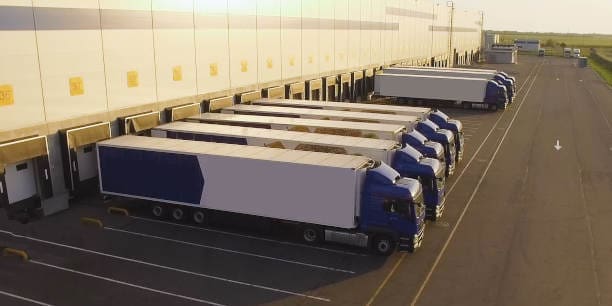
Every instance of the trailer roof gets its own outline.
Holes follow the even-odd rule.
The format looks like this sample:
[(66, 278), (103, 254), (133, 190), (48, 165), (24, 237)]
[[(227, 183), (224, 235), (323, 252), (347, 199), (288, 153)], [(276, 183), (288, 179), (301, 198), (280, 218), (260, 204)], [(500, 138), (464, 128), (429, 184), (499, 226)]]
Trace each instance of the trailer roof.
[(359, 147), (372, 149), (389, 150), (397, 148), (398, 144), (396, 141), (390, 140), (377, 139), (347, 136), (314, 133), (279, 130), (214, 124), (208, 124), (184, 122), (174, 122), (166, 124), (154, 128), (160, 130), (178, 132), (199, 133), (203, 134), (224, 136), (262, 138), (275, 140), (294, 141), (304, 143), (312, 143), (337, 146)]
[(271, 106), (239, 104), (225, 108), (221, 111), (236, 111), (243, 112), (264, 113), (276, 115), (316, 116), (321, 117), (335, 117), (352, 119), (357, 120), (386, 122), (395, 122), (407, 125), (411, 123), (415, 123), (420, 120), (419, 117), (407, 115), (397, 115), (387, 114), (354, 112), (334, 110), (300, 108), (298, 108)]
[(382, 73), (377, 75), (378, 76), (382, 76), (406, 78), (410, 77), (411, 78), (433, 79), (446, 79), (467, 80), (475, 80), (488, 81), (490, 80), (486, 78), (466, 77), (444, 76), (419, 75), (405, 74), (390, 73), (386, 73)]
[(261, 98), (263, 99), (258, 99), (251, 102), (252, 104), (271, 105), (278, 105), (314, 107), (346, 108), (360, 110), (380, 111), (382, 112), (386, 111), (397, 112), (398, 114), (417, 113), (421, 113), (426, 114), (432, 111), (432, 108), (403, 106), (397, 105), (388, 105), (365, 103), (332, 102), (326, 101), (294, 100), (296, 99), (283, 99)]
[(128, 135), (115, 138), (98, 143), (99, 146), (105, 146), (126, 148), (182, 154), (199, 154), (234, 157), (239, 158), (282, 162), (311, 165), (315, 165), (327, 167), (353, 169), (357, 169), (366, 167), (372, 164), (372, 160), (362, 156), (345, 155), (326, 153), (271, 148), (218, 143), (148, 137)]
[(398, 133), (405, 132), (406, 128), (402, 125), (396, 124), (368, 123), (348, 121), (325, 120), (282, 117), (265, 116), (213, 113), (204, 113), (202, 114), (190, 117), (188, 119), (200, 121), (211, 121), (232, 123), (233, 122), (240, 123), (263, 124), (277, 124), (282, 125), (305, 126), (328, 128), (334, 128), (355, 130), (383, 132)]

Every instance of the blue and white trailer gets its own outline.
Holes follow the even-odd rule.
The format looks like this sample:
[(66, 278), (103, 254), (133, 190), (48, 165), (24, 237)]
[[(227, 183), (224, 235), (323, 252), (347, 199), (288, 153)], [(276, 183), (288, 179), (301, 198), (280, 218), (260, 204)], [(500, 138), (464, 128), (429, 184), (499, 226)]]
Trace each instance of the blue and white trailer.
[(183, 122), (174, 122), (162, 125), (151, 130), (151, 135), (155, 137), (236, 144), (319, 152), (365, 156), (392, 166), (403, 177), (411, 177), (419, 180), (423, 187), (424, 199), (427, 210), (427, 217), (434, 221), (442, 215), (444, 209), (445, 191), (445, 165), (436, 159), (427, 158), (407, 144), (403, 149), (401, 144), (392, 140), (387, 140), (335, 135), (290, 131), (220, 125)]
[(419, 247), (423, 238), (425, 226), (425, 211), (421, 185), (417, 180), (402, 177), (388, 165), (374, 161), (366, 157), (217, 143), (134, 136), (123, 136), (99, 143), (97, 149), (101, 192), (106, 195), (148, 200), (155, 214), (160, 215), (167, 211), (176, 221), (190, 216), (195, 222), (204, 223), (210, 215), (227, 213), (251, 216), (266, 222), (278, 222), (295, 224), (306, 242), (329, 241), (371, 248), (380, 254), (388, 255), (396, 249), (412, 251)]
[(463, 148), (464, 140), (462, 123), (458, 120), (451, 119), (446, 114), (441, 111), (430, 108), (392, 105), (338, 102), (315, 101), (288, 99), (276, 99), (264, 98), (252, 101), (251, 104), (271, 106), (319, 109), (355, 112), (415, 116), (422, 121), (429, 119), (438, 125), (440, 128), (452, 131), (455, 136), (455, 141), (457, 154), (457, 162), (461, 161), (463, 154)]
[(189, 122), (217, 124), (250, 127), (256, 127), (268, 129), (279, 130), (299, 131), (313, 133), (339, 135), (370, 138), (392, 140), (404, 144), (409, 143), (427, 157), (434, 158), (439, 160), (447, 164), (447, 176), (451, 174), (454, 168), (454, 163), (452, 163), (450, 170), (444, 156), (444, 147), (439, 143), (427, 140), (422, 134), (415, 130), (408, 133), (405, 126), (401, 125), (372, 123), (365, 123), (349, 121), (339, 121), (282, 117), (228, 114), (216, 113), (205, 113), (185, 119)]
[(424, 66), (419, 68), (426, 69), (451, 69), (457, 71), (469, 71), (482, 72), (497, 73), (507, 78), (508, 79), (513, 81), (516, 86), (516, 78), (513, 76), (511, 76), (505, 72), (500, 70), (491, 69), (471, 68), (450, 68), (446, 67), (446, 68)]
[(477, 108), (494, 110), (506, 108), (508, 102), (507, 89), (495, 81), (484, 78), (470, 78), (460, 77), (399, 74), (382, 73), (375, 76), (375, 93), (381, 96), (394, 97), (407, 101), (416, 101), (439, 104), (445, 104), (460, 105), (465, 108)]
[(452, 68), (442, 68), (434, 69), (406, 66), (393, 66), (395, 67), (384, 68), (383, 73), (396, 74), (425, 75), (434, 76), (445, 76), (469, 78), (483, 78), (495, 81), (507, 88), (509, 104), (513, 102), (515, 91), (515, 85), (513, 80), (507, 78), (502, 74), (490, 71), (474, 71), (456, 70)]
[(447, 167), (451, 174), (455, 166), (456, 160), (456, 149), (454, 135), (451, 131), (439, 128), (433, 129), (423, 121), (420, 121), (418, 117), (414, 116), (381, 114), (377, 113), (370, 113), (343, 111), (282, 107), (238, 104), (228, 107), (222, 108), (221, 113), (289, 117), (311, 119), (337, 120), (370, 123), (400, 124), (406, 127), (407, 131), (417, 130), (430, 140), (440, 143), (444, 148)]

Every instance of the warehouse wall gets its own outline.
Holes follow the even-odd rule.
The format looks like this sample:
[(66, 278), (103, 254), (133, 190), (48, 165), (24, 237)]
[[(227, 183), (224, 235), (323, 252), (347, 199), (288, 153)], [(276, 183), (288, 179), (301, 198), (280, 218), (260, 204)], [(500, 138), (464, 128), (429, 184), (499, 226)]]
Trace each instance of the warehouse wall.
[[(420, 64), (429, 63), (431, 58), (442, 60), (450, 58), (452, 50), (471, 52), (480, 48), (481, 16), (474, 12), (463, 12), (424, 0), (405, 1), (401, 0), (129, 0), (0, 0), (0, 92), (0, 142), (33, 135), (48, 135), (53, 188), (56, 195), (65, 194), (58, 130), (103, 121), (111, 121), (115, 135), (118, 129), (117, 117), (152, 111), (226, 95), (397, 63)], [(451, 16), (455, 16), (456, 30), (450, 38)]]

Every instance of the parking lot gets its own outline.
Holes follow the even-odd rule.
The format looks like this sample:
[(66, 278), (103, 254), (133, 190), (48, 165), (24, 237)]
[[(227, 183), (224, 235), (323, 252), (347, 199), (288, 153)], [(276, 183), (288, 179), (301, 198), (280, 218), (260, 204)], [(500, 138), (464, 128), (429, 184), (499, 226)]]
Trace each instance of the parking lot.
[[(443, 109), (450, 116), (463, 122), (466, 147), (463, 160), (447, 184), (446, 210), (442, 220), (428, 225), (423, 246), (415, 253), (396, 253), (387, 258), (372, 255), (368, 251), (327, 244), (313, 246), (300, 243), (291, 231), (281, 227), (269, 230), (222, 225), (207, 227), (156, 220), (149, 217), (146, 202), (104, 201), (96, 197), (74, 204), (70, 210), (26, 225), (0, 220), (0, 246), (26, 251), (30, 258), (25, 262), (18, 256), (0, 256), (0, 305), (255, 305), (528, 305), (610, 305), (612, 281), (612, 241), (607, 236), (612, 228), (610, 204), (612, 200), (612, 91), (605, 87), (592, 71), (577, 68), (567, 59), (522, 57), (519, 65), (495, 65), (519, 79), (517, 98), (506, 111), (491, 112), (479, 110)], [(129, 215), (107, 212), (110, 206), (128, 209)], [(563, 149), (555, 151), (553, 146), (558, 138)]]

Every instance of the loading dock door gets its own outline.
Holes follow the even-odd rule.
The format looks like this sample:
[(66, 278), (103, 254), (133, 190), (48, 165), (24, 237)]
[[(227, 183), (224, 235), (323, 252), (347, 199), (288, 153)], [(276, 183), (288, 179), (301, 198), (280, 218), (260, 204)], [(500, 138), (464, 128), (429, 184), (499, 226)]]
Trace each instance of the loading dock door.
[(42, 211), (41, 200), (47, 199), (53, 196), (53, 192), (50, 171), (48, 153), (47, 140), (46, 136), (36, 136), (14, 140), (0, 144), (0, 206), (4, 208), (7, 212), (9, 219), (18, 219), (24, 222), (33, 217), (42, 215)]
[(10, 205), (23, 201), (33, 197), (37, 195), (36, 177), (35, 175), (34, 164), (31, 159), (27, 161), (9, 164), (5, 168), (5, 180), (9, 206)]
[(111, 130), (109, 121), (60, 131), (60, 141), (62, 145), (62, 154), (64, 169), (64, 175), (66, 186), (73, 198), (79, 195), (96, 192), (98, 188), (97, 178), (98, 174), (97, 167), (97, 158), (95, 150), (95, 143), (111, 138)]

